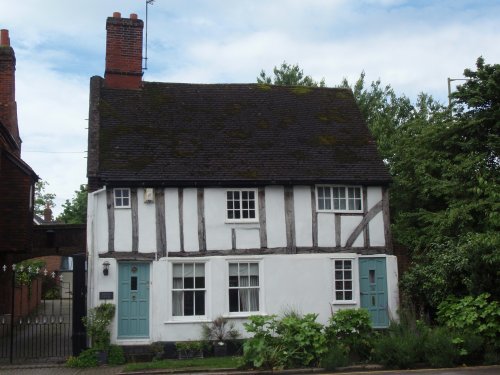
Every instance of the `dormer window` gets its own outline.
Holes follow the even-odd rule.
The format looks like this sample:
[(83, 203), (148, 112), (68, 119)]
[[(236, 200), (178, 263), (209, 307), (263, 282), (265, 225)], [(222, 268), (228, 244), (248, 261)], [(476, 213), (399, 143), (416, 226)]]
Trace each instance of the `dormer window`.
[(130, 189), (128, 188), (115, 188), (114, 191), (114, 204), (115, 208), (130, 208)]
[(317, 210), (323, 212), (362, 212), (363, 209), (362, 204), (362, 189), (358, 186), (327, 186), (323, 185), (321, 186), (317, 186)]
[(239, 189), (237, 190), (227, 190), (227, 204), (226, 217), (229, 222), (257, 222), (257, 193), (255, 189)]

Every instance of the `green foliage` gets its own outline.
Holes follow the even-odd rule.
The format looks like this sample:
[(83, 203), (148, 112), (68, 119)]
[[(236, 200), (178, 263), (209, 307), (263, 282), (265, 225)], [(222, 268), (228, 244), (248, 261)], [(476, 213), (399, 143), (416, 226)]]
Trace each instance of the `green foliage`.
[(326, 352), (321, 359), (320, 366), (325, 369), (331, 371), (335, 370), (339, 367), (345, 366), (349, 364), (349, 360), (348, 355), (344, 346), (343, 346), (338, 343), (333, 344), (329, 344)]
[(281, 345), (283, 350), (281, 354), (284, 366), (289, 368), (307, 366), (316, 366), (319, 362), (322, 356), (326, 351), (326, 340), (322, 332), (323, 326), (316, 322), (317, 314), (306, 314), (302, 317), (292, 314), (282, 318), (278, 323), (276, 330)]
[(490, 300), (490, 294), (484, 293), (476, 297), (468, 296), (458, 299), (451, 297), (441, 303), (438, 308), (438, 321), (446, 327), (464, 333), (469, 333), (483, 337), (489, 344), (500, 350), (500, 305), (498, 301), (494, 300)]
[(202, 336), (204, 340), (211, 341), (216, 341), (223, 342), (229, 340), (234, 340), (240, 337), (240, 333), (235, 327), (233, 322), (229, 322), (225, 317), (219, 316), (210, 323), (209, 324), (205, 323), (202, 326)]
[(77, 357), (70, 356), (66, 362), (66, 366), (74, 368), (83, 368), (94, 367), (98, 366), (98, 350), (92, 348), (84, 351)]
[(16, 265), (16, 273), (15, 275), (16, 285), (20, 286), (21, 285), (31, 286), (32, 281), (41, 275), (36, 272), (40, 270), (45, 267), (45, 263), (43, 260), (35, 259), (30, 260), (26, 260), (21, 262)]
[(245, 365), (255, 368), (275, 369), (283, 367), (280, 355), (283, 347), (278, 339), (276, 331), (278, 324), (277, 315), (269, 316), (249, 316), (249, 322), (243, 324), (247, 332), (253, 334), (253, 337), (245, 341), (243, 348), (244, 355), (242, 360)]
[(448, 329), (441, 327), (429, 331), (424, 342), (424, 356), (425, 360), (430, 366), (439, 368), (442, 367), (451, 367), (459, 362), (460, 351), (457, 345), (455, 345)]
[(43, 217), (45, 207), (51, 208), (55, 207), (54, 199), (56, 198), (56, 194), (52, 193), (47, 193), (45, 190), (49, 183), (46, 181), (40, 180), (35, 183), (35, 190), (34, 209), (34, 213), (39, 216)]
[[(318, 82), (314, 81), (312, 77), (304, 74), (302, 69), (297, 65), (291, 65), (284, 61), (279, 68), (275, 66), (273, 70), (274, 77), (268, 76), (263, 69), (257, 78), (257, 82), (262, 85), (276, 85), (297, 86), (320, 87), (325, 87), (325, 80), (323, 79)], [(307, 94), (304, 90), (295, 92), (297, 94)]]
[(291, 313), (280, 319), (275, 316), (251, 316), (248, 323), (244, 324), (246, 331), (255, 335), (244, 343), (244, 353), (243, 360), (245, 364), (257, 368), (274, 369), (317, 365), (326, 350), (326, 340), (322, 332), (322, 325), (316, 322), (317, 314), (308, 314), (301, 316), (295, 313)]
[(188, 341), (184, 342), (176, 342), (175, 344), (177, 351), (184, 352), (197, 352), (201, 351), (205, 348), (206, 344), (202, 341)]
[(121, 346), (115, 345), (111, 345), (109, 346), (108, 355), (108, 364), (111, 365), (120, 365), (125, 363), (126, 362), (123, 348)]
[(367, 310), (363, 309), (343, 309), (336, 312), (329, 320), (329, 325), (325, 327), (325, 333), (327, 341), (329, 345), (338, 345), (344, 348), (345, 352), (349, 355), (352, 360), (365, 360), (369, 358), (372, 348), (372, 338), (374, 334), (372, 329), (370, 316)]
[(108, 303), (104, 303), (87, 311), (87, 316), (82, 318), (83, 323), (87, 329), (87, 333), (91, 339), (92, 347), (93, 349), (102, 350), (108, 350), (110, 343), (110, 336), (109, 325), (114, 316), (116, 308), (114, 304)]
[(87, 209), (87, 201), (88, 193), (87, 186), (82, 184), (77, 192), (75, 190), (75, 195), (71, 201), (67, 199), (65, 203), (62, 206), (64, 210), (57, 218), (57, 221), (69, 224), (82, 224), (86, 223)]
[(374, 359), (379, 363), (387, 367), (403, 369), (414, 367), (417, 363), (421, 362), (424, 356), (423, 347), (427, 333), (426, 327), (418, 323), (415, 328), (405, 324), (392, 323), (385, 334), (382, 334), (377, 337), (374, 344)]

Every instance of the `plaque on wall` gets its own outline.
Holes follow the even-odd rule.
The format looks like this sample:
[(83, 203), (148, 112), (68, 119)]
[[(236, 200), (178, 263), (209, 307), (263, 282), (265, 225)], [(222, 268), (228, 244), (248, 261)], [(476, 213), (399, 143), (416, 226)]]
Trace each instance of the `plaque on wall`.
[(113, 292), (99, 292), (99, 299), (102, 300), (112, 300), (113, 298)]

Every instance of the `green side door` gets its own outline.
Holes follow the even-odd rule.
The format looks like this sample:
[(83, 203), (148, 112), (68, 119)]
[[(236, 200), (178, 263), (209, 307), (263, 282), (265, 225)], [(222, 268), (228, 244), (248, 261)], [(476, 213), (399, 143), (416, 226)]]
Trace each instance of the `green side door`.
[(121, 262), (119, 266), (118, 307), (118, 338), (149, 338), (149, 293), (150, 267), (149, 263), (137, 263)]
[(368, 310), (372, 320), (372, 324), (374, 328), (385, 328), (389, 326), (387, 286), (386, 258), (359, 258), (359, 265), (360, 287), (361, 307)]

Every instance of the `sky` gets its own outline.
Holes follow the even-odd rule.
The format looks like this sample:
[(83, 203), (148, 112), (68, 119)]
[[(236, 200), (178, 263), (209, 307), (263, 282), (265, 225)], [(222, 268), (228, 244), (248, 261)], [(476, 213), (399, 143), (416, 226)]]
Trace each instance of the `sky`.
[[(447, 78), (462, 78), (464, 68), (473, 68), (478, 57), (483, 56), (488, 64), (500, 63), (500, 0), (456, 0), (422, 1), (388, 0), (156, 0), (148, 8), (148, 58), (144, 81), (204, 83), (253, 83), (263, 68), (269, 75), (274, 67), (284, 62), (298, 65), (316, 80), (324, 78), (328, 86), (336, 86), (346, 77), (352, 84), (364, 70), (367, 83), (379, 79), (414, 101), (421, 91), (430, 94), (443, 103), (447, 103)], [(83, 1), (53, 0), (0, 0), (0, 28), (9, 30), (11, 44), (16, 54), (16, 95), (20, 133), (22, 140), (22, 157), (48, 185), (46, 191), (56, 194), (55, 215), (59, 214), (66, 199), (71, 199), (81, 183), (86, 183), (86, 163), (89, 80), (94, 75), (104, 76), (106, 19), (116, 11), (127, 17), (133, 12), (145, 21), (147, 0), (87, 0)]]

